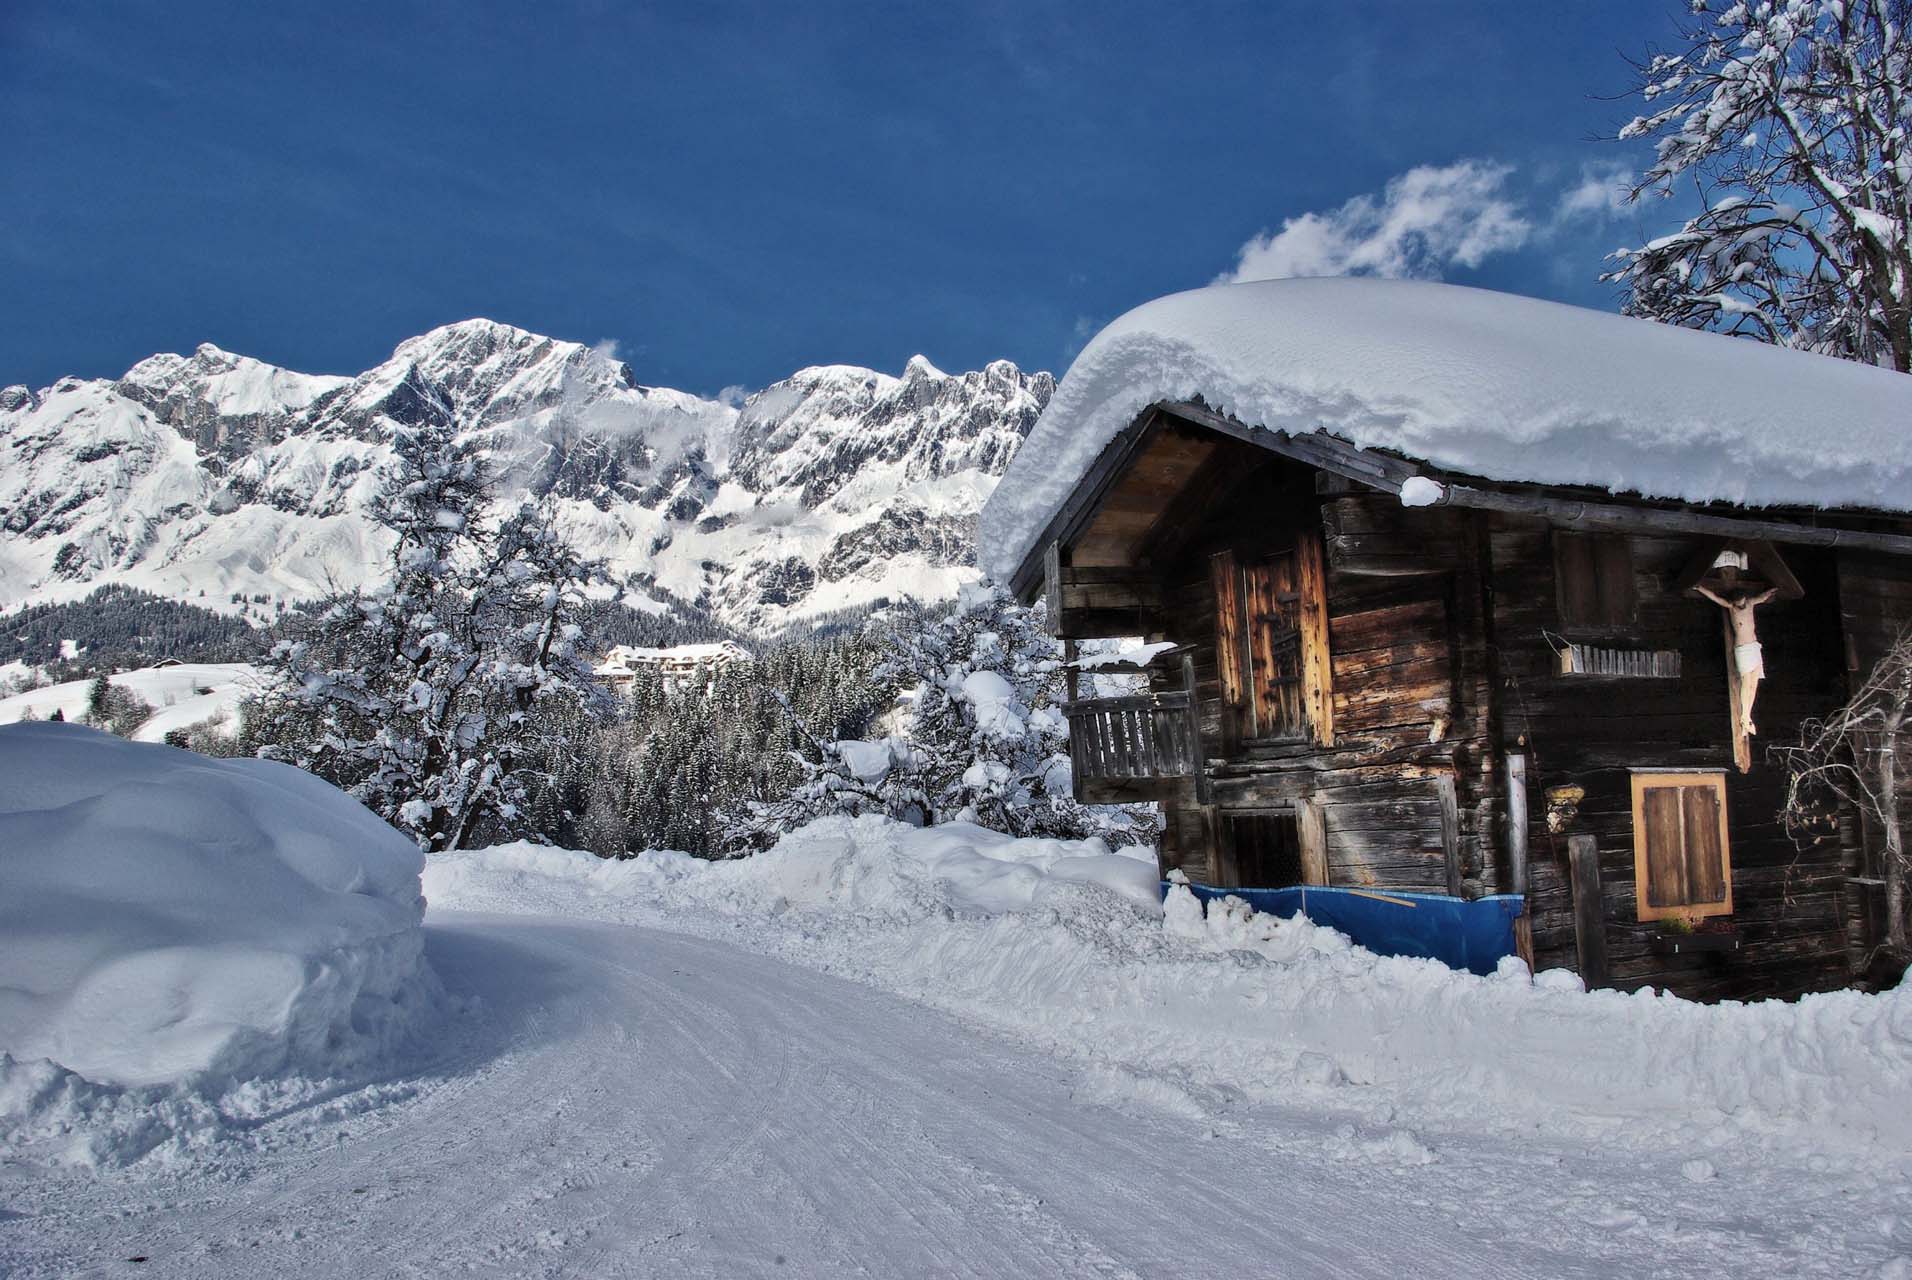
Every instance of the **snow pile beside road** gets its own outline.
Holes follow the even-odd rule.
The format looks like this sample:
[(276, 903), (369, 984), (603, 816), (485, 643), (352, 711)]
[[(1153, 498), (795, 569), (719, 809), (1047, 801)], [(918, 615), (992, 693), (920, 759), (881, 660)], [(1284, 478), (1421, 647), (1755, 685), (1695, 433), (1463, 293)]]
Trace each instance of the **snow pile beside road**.
[(1912, 992), (1823, 994), (1792, 1003), (1705, 1006), (1653, 993), (1582, 992), (1573, 976), (1555, 971), (1532, 980), (1515, 961), (1491, 979), (1455, 972), (1433, 961), (1379, 957), (1314, 923), (1253, 915), (1237, 899), (1205, 909), (1183, 888), (1156, 902), (1153, 863), (1106, 851), (1098, 842), (1019, 841), (963, 824), (923, 831), (871, 818), (821, 820), (752, 859), (720, 864), (652, 852), (622, 863), (525, 845), (432, 857), (424, 879), (433, 903), (457, 908), (584, 914), (723, 936), (795, 962), (860, 979), (1043, 1044), (1081, 1067), (1087, 1101), (1130, 1100), (1199, 1115), (1251, 1104), (1311, 1107), (1394, 1133), (1403, 1149), (1421, 1149), (1414, 1131), (1507, 1133), (1718, 1154), (1749, 1144), (1845, 1158), (1912, 1151)]
[(821, 819), (750, 859), (714, 863), (680, 853), (652, 851), (625, 861), (606, 861), (589, 854), (522, 843), (433, 856), (425, 872), (426, 893), (432, 901), (462, 909), (575, 911), (581, 903), (617, 908), (650, 904), (713, 908), (735, 916), (780, 916), (792, 912), (865, 918), (900, 925), (959, 913), (987, 916), (1072, 902), (1080, 885), (1096, 885), (1144, 917), (1161, 914), (1153, 853), (1113, 852), (1101, 840), (1018, 839), (964, 822), (919, 830), (877, 817)]
[(295, 768), (259, 761), (216, 761), (167, 747), (133, 743), (73, 724), (31, 723), (0, 727), (0, 1048), (0, 1141), (13, 1146), (70, 1130), (82, 1140), (76, 1158), (114, 1160), (136, 1154), (184, 1124), (200, 1125), (230, 1112), (235, 1091), (260, 1104), (259, 1080), (318, 1080), (359, 1072), (383, 1059), (438, 1000), (438, 985), (423, 961), (421, 854), (410, 842), (332, 786)]

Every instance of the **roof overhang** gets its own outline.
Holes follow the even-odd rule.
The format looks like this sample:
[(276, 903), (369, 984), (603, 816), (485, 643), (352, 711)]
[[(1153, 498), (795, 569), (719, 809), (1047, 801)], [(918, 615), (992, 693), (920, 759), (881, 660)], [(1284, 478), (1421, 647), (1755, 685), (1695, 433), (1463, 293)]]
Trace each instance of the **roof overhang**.
[(1029, 602), (1043, 591), (1048, 548), (1072, 546), (1102, 511), (1124, 476), (1163, 430), (1177, 426), (1201, 429), (1398, 497), (1410, 480), (1431, 482), (1414, 495), (1414, 505), (1450, 506), (1538, 517), (1561, 528), (1651, 532), (1853, 549), (1912, 556), (1912, 534), (1819, 523), (1825, 516), (1906, 525), (1905, 517), (1871, 510), (1781, 511), (1712, 504), (1700, 507), (1595, 489), (1508, 484), (1451, 472), (1391, 453), (1360, 447), (1325, 432), (1292, 433), (1251, 426), (1191, 401), (1158, 401), (1108, 444), (1026, 553), (1009, 584), (1016, 597)]

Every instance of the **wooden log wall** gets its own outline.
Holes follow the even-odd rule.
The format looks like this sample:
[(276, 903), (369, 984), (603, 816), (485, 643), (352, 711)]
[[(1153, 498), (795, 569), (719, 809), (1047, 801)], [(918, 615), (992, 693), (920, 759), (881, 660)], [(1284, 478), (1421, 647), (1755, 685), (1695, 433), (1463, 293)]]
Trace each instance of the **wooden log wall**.
[[(1414, 521), (1389, 521), (1384, 508), (1399, 502), (1382, 494), (1327, 499), (1337, 516), (1328, 533), (1359, 527), (1361, 557), (1353, 560), (1330, 539), (1325, 572), (1334, 744), (1244, 742), (1216, 764), (1212, 785), (1216, 811), (1288, 809), (1310, 800), (1317, 804), (1329, 883), (1445, 893), (1452, 870), (1468, 896), (1498, 889), (1495, 756), (1490, 748), (1492, 700), (1481, 517), (1469, 512), (1416, 513)], [(1236, 494), (1226, 508), (1213, 512), (1163, 575), (1162, 635), (1193, 647), (1204, 740), (1214, 753), (1222, 750), (1224, 726), (1215, 622), (1216, 598), (1208, 555), (1231, 549), (1242, 563), (1295, 544), (1295, 530), (1323, 520), (1310, 472), (1271, 469), (1260, 477), (1265, 493)], [(1169, 807), (1163, 862), (1195, 873), (1197, 841), (1208, 838), (1208, 824)]]
[[(1608, 983), (1624, 990), (1649, 985), (1701, 999), (1790, 994), (1845, 985), (1849, 979), (1847, 879), (1857, 856), (1848, 835), (1802, 851), (1777, 821), (1785, 784), (1783, 769), (1766, 757), (1765, 744), (1793, 741), (1801, 719), (1836, 706), (1846, 695), (1837, 577), (1830, 552), (1788, 546), (1782, 553), (1807, 590), (1804, 600), (1764, 605), (1757, 615), (1767, 674), (1756, 703), (1752, 771), (1734, 770), (1722, 621), (1717, 606), (1677, 593), (1673, 581), (1695, 549), (1692, 538), (1630, 538), (1638, 606), (1635, 622), (1597, 637), (1605, 644), (1680, 651), (1680, 680), (1603, 679), (1560, 674), (1554, 645), (1593, 638), (1562, 626), (1550, 530), (1538, 519), (1498, 514), (1488, 517), (1500, 739), (1507, 748), (1526, 751), (1530, 784), (1530, 913), (1537, 964), (1573, 967), (1578, 953), (1569, 848), (1573, 837), (1591, 837), (1597, 850)], [(1637, 921), (1630, 771), (1636, 768), (1724, 768), (1734, 884), (1732, 922), (1742, 938), (1739, 952), (1668, 955), (1654, 946), (1663, 927)]]

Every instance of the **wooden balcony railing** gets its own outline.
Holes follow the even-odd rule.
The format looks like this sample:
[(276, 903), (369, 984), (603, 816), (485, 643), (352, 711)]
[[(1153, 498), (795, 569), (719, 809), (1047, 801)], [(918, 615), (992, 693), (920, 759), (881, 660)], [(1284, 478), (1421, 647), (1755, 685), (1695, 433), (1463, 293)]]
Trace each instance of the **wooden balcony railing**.
[(1079, 699), (1065, 705), (1064, 712), (1069, 724), (1071, 763), (1079, 797), (1087, 798), (1097, 783), (1144, 784), (1137, 790), (1148, 791), (1147, 782), (1169, 784), (1185, 778), (1195, 780), (1199, 796), (1206, 797), (1206, 770), (1195, 695), (1192, 663), (1183, 658), (1183, 689), (1111, 697)]

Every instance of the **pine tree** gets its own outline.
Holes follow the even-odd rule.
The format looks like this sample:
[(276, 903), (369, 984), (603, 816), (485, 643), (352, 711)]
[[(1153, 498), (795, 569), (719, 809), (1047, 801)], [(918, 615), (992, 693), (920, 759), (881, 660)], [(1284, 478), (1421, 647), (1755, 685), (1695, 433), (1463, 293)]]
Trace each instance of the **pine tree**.
[(575, 712), (596, 710), (602, 696), (575, 655), (578, 629), (572, 617), (595, 567), (580, 560), (558, 535), (547, 513), (527, 506), (488, 528), (494, 480), (483, 458), (447, 425), (433, 424), (397, 432), (392, 467), (382, 478), (371, 512), (392, 537), (389, 579), (374, 591), (339, 596), (274, 647), (269, 664), (279, 677), (276, 691), (255, 710), (268, 751), (330, 778), (430, 849), (464, 848), (479, 835), (538, 834), (529, 821), (538, 795), (555, 785), (554, 756)]

